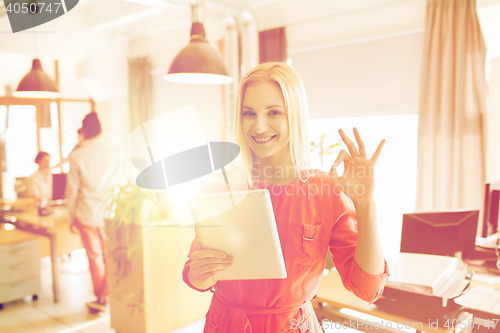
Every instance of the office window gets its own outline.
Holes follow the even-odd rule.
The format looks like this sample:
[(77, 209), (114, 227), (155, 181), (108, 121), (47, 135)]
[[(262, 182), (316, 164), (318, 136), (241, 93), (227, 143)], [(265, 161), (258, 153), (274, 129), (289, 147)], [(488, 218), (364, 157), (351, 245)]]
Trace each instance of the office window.
[(6, 129), (7, 123), (7, 107), (4, 105), (0, 105), (0, 133), (4, 133)]
[[(51, 155), (51, 166), (57, 165), (60, 161), (59, 142), (59, 125), (58, 116), (57, 103), (53, 102), (40, 114), (42, 114), (41, 118), (40, 139), (40, 150), (47, 152)], [(55, 174), (61, 171), (59, 170), (54, 170)]]
[(37, 143), (36, 106), (10, 106), (8, 114), (8, 124), (5, 133), (5, 172), (14, 177), (26, 177), (38, 169), (34, 161), (36, 155), (38, 150)]
[[(7, 111), (7, 106), (1, 106), (0, 111), (0, 131), (4, 134), (2, 142), (5, 150), (4, 162), (3, 185), (4, 198), (15, 198), (14, 184), (17, 178), (22, 178), (27, 177), (37, 170), (38, 168), (34, 160), (39, 150), (47, 152), (51, 155), (51, 166), (58, 164), (60, 160), (59, 143), (59, 127), (57, 103), (53, 102), (49, 104), (39, 104), (39, 139), (37, 135), (37, 108), (33, 105), (11, 105)], [(60, 170), (54, 170), (56, 173)], [(40, 140), (39, 146), (37, 141)]]
[(3, 121), (2, 131), (4, 130), (3, 142), (4, 154), (4, 171), (2, 175), (3, 181), (3, 197), (9, 199), (16, 199), (15, 186), (15, 181), (16, 177), (24, 177), (28, 176), (37, 169), (34, 159), (37, 153), (36, 115), (36, 110), (35, 106), (10, 106), (8, 112), (6, 107), (3, 105), (1, 114)]
[[(418, 115), (393, 115), (389, 116), (353, 117), (322, 119), (310, 119), (309, 134), (310, 139), (317, 144), (322, 134), (326, 134), (324, 146), (330, 145), (341, 141), (338, 129), (342, 128), (354, 142), (353, 127), (358, 129), (366, 147), (369, 158), (373, 154), (379, 142), (383, 139), (387, 140), (377, 165), (375, 174), (376, 184), (376, 196), (378, 212), (378, 223), (380, 236), (385, 257), (389, 259), (395, 257), (399, 250), (401, 236), (402, 214), (406, 212), (413, 212), (415, 200), (417, 160), (417, 137)], [(322, 170), (328, 172), (340, 150), (347, 148), (342, 142), (341, 146), (334, 147), (331, 151), (333, 155), (324, 155), (323, 165), (319, 166)], [(311, 152), (311, 163), (318, 165), (320, 161), (317, 148)], [(342, 166), (338, 170), (339, 175), (343, 173)]]

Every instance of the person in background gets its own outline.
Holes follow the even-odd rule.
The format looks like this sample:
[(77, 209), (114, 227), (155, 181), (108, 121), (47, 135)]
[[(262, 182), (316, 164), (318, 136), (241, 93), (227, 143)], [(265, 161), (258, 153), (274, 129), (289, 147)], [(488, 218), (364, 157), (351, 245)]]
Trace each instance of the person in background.
[[(77, 131), (78, 135), (78, 142), (74, 147), (70, 153), (70, 154), (75, 150), (79, 148), (84, 144), (85, 140), (82, 127)], [(58, 164), (51, 168), (53, 169), (62, 168), (62, 167), (64, 164), (69, 162), (69, 155), (68, 158), (62, 159)]]
[(105, 257), (106, 239), (103, 217), (107, 200), (115, 187), (120, 185), (123, 163), (119, 151), (108, 146), (101, 141), (100, 136), (102, 131), (100, 122), (96, 113), (91, 111), (82, 122), (82, 129), (85, 143), (69, 155), (70, 170), (67, 177), (66, 196), (68, 203), (68, 209), (72, 222), (71, 231), (75, 226), (79, 231), (83, 245), (87, 253), (96, 301), (86, 303), (88, 309), (96, 311), (105, 311), (108, 298), (106, 279), (107, 270)]
[(35, 163), (38, 164), (38, 170), (30, 176), (28, 178), (26, 182), (27, 190), (27, 196), (31, 197), (35, 197), (40, 200), (52, 200), (52, 192), (53, 180), (50, 165), (50, 154), (41, 150), (35, 157)]
[(77, 130), (78, 136), (78, 142), (75, 146), (72, 151), (73, 151), (78, 148), (79, 148), (84, 144), (85, 140), (85, 138), (84, 133), (82, 128), (81, 128)]

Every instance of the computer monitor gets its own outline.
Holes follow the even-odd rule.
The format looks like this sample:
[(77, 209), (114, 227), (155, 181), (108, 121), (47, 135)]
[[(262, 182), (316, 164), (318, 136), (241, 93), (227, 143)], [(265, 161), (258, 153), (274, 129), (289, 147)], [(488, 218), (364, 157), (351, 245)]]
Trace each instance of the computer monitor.
[(497, 182), (487, 183), (485, 185), (484, 208), (483, 215), (482, 237), (486, 237), (497, 232), (498, 230), (499, 213), (500, 197), (500, 181)]
[(451, 211), (419, 213), (403, 214), (403, 221), (401, 243), (401, 252), (419, 253), (452, 256), (457, 252), (462, 252), (462, 257), (467, 259), (467, 255), (471, 256), (475, 248), (475, 239), (477, 232), (477, 225), (479, 217), (479, 210), (462, 210), (460, 211)]
[(63, 199), (65, 198), (66, 182), (67, 178), (67, 174), (65, 173), (61, 173), (59, 174), (53, 174), (53, 193), (52, 200), (56, 200)]

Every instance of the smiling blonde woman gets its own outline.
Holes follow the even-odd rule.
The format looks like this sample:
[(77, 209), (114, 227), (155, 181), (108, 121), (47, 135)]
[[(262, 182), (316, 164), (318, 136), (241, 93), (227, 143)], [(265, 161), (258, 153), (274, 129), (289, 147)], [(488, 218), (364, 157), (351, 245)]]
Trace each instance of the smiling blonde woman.
[[(381, 141), (372, 157), (368, 159), (364, 144), (357, 130), (353, 130), (358, 148), (343, 131), (339, 132), (349, 151), (341, 150), (329, 173), (309, 168), (307, 126), (308, 114), (305, 90), (299, 76), (294, 69), (283, 63), (264, 63), (251, 70), (241, 81), (237, 97), (235, 138), (241, 149), (244, 174), (250, 188), (269, 189), (287, 272), (287, 279), (217, 281), (220, 272), (231, 267), (234, 259), (222, 252), (210, 249), (203, 249), (196, 235), (183, 271), (183, 279), (192, 288), (199, 291), (211, 290), (214, 294), (206, 318), (204, 332), (323, 332), (309, 300), (314, 298), (321, 279), (328, 249), (346, 288), (365, 301), (372, 302), (380, 297), (389, 275), (388, 267), (382, 255), (377, 228), (373, 170), (386, 140)], [(343, 161), (345, 170), (342, 176), (337, 175), (336, 169)]]

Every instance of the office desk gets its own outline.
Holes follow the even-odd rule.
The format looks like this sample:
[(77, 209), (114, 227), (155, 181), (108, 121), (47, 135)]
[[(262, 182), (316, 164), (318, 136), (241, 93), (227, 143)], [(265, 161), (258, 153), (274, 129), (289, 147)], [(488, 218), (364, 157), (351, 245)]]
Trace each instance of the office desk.
[[(407, 323), (421, 332), (446, 333), (453, 332), (453, 329), (441, 328), (441, 327), (430, 329), (428, 322), (422, 322), (422, 329), (417, 329), (419, 324), (412, 324), (420, 321), (389, 313), (379, 308), (374, 304), (370, 304), (358, 298), (353, 294), (347, 291), (342, 284), (340, 276), (335, 270), (323, 277), (317, 292), (317, 298), (312, 301), (317, 317), (320, 322), (324, 319), (330, 320), (332, 314), (338, 313), (338, 310), (346, 308), (366, 314), (394, 322), (403, 324)], [(358, 329), (364, 332), (381, 332), (381, 328), (373, 329), (365, 329), (364, 325)], [(486, 286), (481, 283), (475, 283), (471, 286), (480, 285)], [(344, 318), (348, 318), (347, 314)]]
[(11, 222), (16, 228), (34, 235), (42, 236), (41, 243), (42, 256), (50, 255), (52, 264), (53, 294), (54, 303), (59, 301), (59, 274), (57, 256), (78, 249), (83, 248), (79, 235), (71, 233), (69, 229), (70, 221), (66, 212), (66, 208), (61, 206), (56, 209), (52, 215), (46, 216), (39, 216), (36, 208), (31, 208), (22, 212), (8, 213), (4, 213), (0, 222)]

